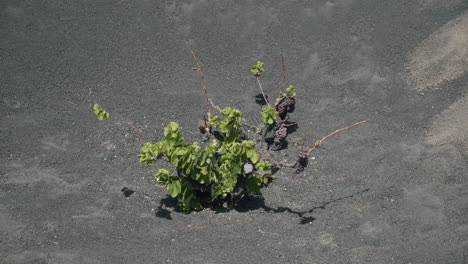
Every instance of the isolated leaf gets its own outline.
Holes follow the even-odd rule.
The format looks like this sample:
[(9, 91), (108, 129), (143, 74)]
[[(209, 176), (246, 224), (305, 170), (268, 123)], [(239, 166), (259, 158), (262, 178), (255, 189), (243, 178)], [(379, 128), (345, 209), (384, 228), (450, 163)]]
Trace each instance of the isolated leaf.
[(251, 71), (254, 75), (255, 77), (259, 77), (264, 71), (265, 73), (264, 67), (264, 63), (263, 63), (259, 61), (256, 64), (251, 67)]
[(101, 106), (99, 104), (95, 104), (93, 107), (93, 111), (95, 115), (96, 115), (99, 120), (103, 120), (105, 118), (109, 118), (110, 116), (110, 115), (107, 111), (103, 110)]
[(288, 91), (288, 96), (292, 98), (294, 98), (296, 96), (295, 87), (296, 86), (291, 85), (287, 88), (286, 89), (287, 93)]
[(262, 112), (261, 120), (264, 124), (271, 125), (276, 122), (276, 119), (279, 114), (280, 113), (276, 112), (274, 108), (270, 106), (268, 106), (264, 108)]
[(167, 185), (167, 190), (171, 196), (172, 197), (174, 198), (178, 196), (181, 192), (181, 184), (179, 180), (177, 180), (172, 182)]

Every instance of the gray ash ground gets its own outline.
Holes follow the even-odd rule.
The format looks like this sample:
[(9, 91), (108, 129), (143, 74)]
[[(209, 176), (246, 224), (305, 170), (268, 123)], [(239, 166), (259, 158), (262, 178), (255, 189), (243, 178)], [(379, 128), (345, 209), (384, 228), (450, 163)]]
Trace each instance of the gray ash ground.
[[(0, 3), (0, 221), (0, 263), (360, 263), (468, 263), (468, 159), (465, 115), (468, 87), (466, 41), (467, 1), (424, 0), (406, 1), (401, 0), (263, 1), (248, 2), (216, 1), (43, 1), (39, 3), (5, 0)], [(142, 167), (137, 158), (141, 142), (125, 119), (140, 128), (144, 137), (155, 140), (162, 139), (163, 127), (172, 121), (179, 122), (188, 141), (200, 140), (197, 122), (205, 111), (198, 73), (191, 70), (195, 65), (188, 51), (190, 46), (205, 65), (208, 93), (217, 105), (239, 107), (251, 124), (260, 119), (260, 106), (254, 102), (259, 90), (248, 69), (259, 60), (265, 63), (262, 85), (269, 98), (276, 98), (281, 82), (281, 52), (286, 60), (286, 85), (296, 85), (297, 100), (291, 122), (315, 117), (321, 119), (299, 124), (296, 132), (288, 134), (288, 148), (275, 154), (277, 158), (294, 162), (302, 146), (311, 146), (322, 137), (336, 130), (367, 118), (369, 122), (328, 139), (312, 152), (308, 166), (297, 176), (292, 169), (281, 169), (259, 198), (252, 197), (236, 210), (209, 210), (184, 214), (173, 212), (174, 202), (152, 177), (158, 166)], [(91, 112), (94, 103), (123, 118), (98, 121)], [(127, 197), (120, 191), (125, 187), (136, 192)]]

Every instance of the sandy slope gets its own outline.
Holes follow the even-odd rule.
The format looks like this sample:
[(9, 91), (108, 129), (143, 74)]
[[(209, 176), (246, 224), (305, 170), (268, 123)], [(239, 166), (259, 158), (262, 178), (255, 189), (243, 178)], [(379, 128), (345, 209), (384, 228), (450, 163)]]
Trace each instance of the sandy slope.
[(466, 96), (461, 99), (453, 104), (447, 109), (442, 112), (435, 120), (432, 125), (431, 129), (431, 133), (427, 136), (427, 141), (432, 144), (442, 144), (446, 143), (459, 141), (463, 142), (468, 149), (468, 96)]
[(443, 88), (442, 84), (462, 76), (468, 67), (468, 12), (465, 12), (464, 14), (454, 19), (434, 32), (420, 44), (412, 55), (408, 67), (410, 72), (407, 80), (409, 85), (418, 90), (424, 90), (430, 88)]

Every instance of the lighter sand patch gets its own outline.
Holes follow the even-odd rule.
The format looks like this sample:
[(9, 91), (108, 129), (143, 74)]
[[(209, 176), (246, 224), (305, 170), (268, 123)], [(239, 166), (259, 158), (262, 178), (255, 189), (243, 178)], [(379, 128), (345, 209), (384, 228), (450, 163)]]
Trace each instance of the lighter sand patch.
[(423, 9), (429, 9), (444, 8), (448, 8), (461, 6), (464, 2), (466, 0), (420, 0), (420, 2), (422, 6)]
[(408, 65), (409, 73), (407, 80), (410, 86), (420, 91), (432, 88), (441, 88), (442, 84), (460, 77), (468, 70), (468, 12), (465, 12), (464, 14), (449, 22), (434, 32), (426, 39), (418, 47), (411, 57)]
[(443, 144), (453, 142), (463, 142), (468, 152), (468, 95), (454, 103), (447, 109), (442, 112), (435, 120), (432, 124), (430, 133), (427, 137), (427, 142), (431, 144)]

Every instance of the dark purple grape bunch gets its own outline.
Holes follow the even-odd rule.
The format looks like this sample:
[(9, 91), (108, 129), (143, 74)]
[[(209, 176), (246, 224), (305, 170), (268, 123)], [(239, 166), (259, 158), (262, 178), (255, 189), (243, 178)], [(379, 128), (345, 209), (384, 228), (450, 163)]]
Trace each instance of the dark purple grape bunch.
[(297, 174), (303, 172), (308, 163), (308, 155), (307, 151), (301, 151), (299, 155), (297, 160), (294, 166), (295, 172)]
[(283, 146), (287, 136), (288, 135), (287, 128), (283, 126), (280, 126), (276, 128), (274, 136), (273, 143), (270, 147), (270, 150), (275, 151), (276, 151), (280, 150)]
[(287, 114), (289, 113), (293, 113), (295, 109), (295, 98), (289, 97), (291, 96), (287, 96), (276, 106), (276, 111), (279, 113), (279, 117), (283, 120), (285, 119)]

